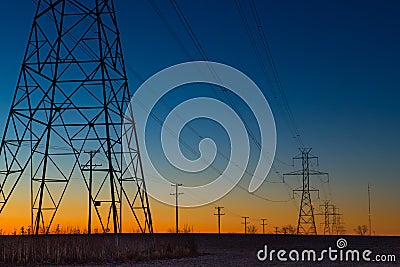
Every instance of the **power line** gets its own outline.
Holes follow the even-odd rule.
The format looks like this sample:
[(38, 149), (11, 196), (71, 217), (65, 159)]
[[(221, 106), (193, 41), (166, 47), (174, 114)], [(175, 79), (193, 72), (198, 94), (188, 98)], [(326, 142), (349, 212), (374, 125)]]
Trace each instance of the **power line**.
[(174, 30), (168, 21), (163, 15), (161, 11), (153, 0), (148, 0), (152, 8), (161, 20), (166, 27), (168, 31), (172, 36), (178, 44), (181, 49), (184, 53), (189, 59), (193, 60), (193, 59), (190, 53), (186, 48), (182, 41), (180, 40), (178, 35)]
[[(205, 61), (208, 61), (208, 58), (203, 48), (202, 47), (200, 42), (190, 25), (190, 24), (179, 6), (175, 0), (170, 0), (170, 2), (183, 25), (188, 33), (189, 37), (191, 38), (197, 49)], [(236, 112), (246, 127), (246, 128), (251, 140), (253, 141), (261, 152), (261, 145), (258, 141), (256, 137), (255, 137), (247, 123), (243, 118), (236, 105), (233, 100), (227, 92), (226, 90), (222, 90), (223, 93), (228, 100), (230, 105)], [(219, 78), (218, 76), (210, 66), (210, 71), (215, 75), (218, 80)], [(246, 170), (243, 171), (251, 176), (254, 176), (254, 173), (250, 173)], [(272, 164), (272, 168), (276, 171), (276, 167)], [(260, 197), (268, 201), (272, 200)], [(224, 158), (228, 160), (227, 156), (223, 156)], [(282, 163), (284, 161), (278, 160)], [(161, 12), (157, 12), (158, 14)], [(176, 36), (176, 34), (173, 35)]]
[(264, 49), (269, 60), (273, 71), (273, 75), (278, 87), (285, 108), (289, 116), (290, 121), (295, 131), (295, 138), (297, 138), (300, 145), (300, 147), (304, 147), (304, 144), (298, 128), (295, 121), (294, 117), (289, 105), (283, 86), (279, 75), (277, 69), (274, 58), (273, 58), (267, 38), (263, 28), (263, 26), (255, 4), (254, 0), (250, 0), (250, 5), (252, 9), (253, 15), (256, 21), (257, 25), (258, 31), (261, 37)]
[[(199, 41), (182, 11), (174, 0), (170, 0), (185, 27), (189, 33), (189, 35), (193, 37), (193, 41), (205, 60), (208, 60), (207, 56), (201, 45)], [(180, 138), (179, 134), (175, 133), (167, 126), (163, 125), (163, 120), (158, 117), (153, 111), (150, 111), (150, 116), (157, 122), (165, 128), (169, 133), (178, 138), (180, 143), (194, 155), (199, 156), (195, 149), (190, 146), (187, 142)], [(251, 193), (255, 197), (270, 202), (288, 202), (292, 200), (291, 198), (286, 200), (274, 200)], [(79, 45), (89, 57), (94, 58), (95, 52), (88, 46), (86, 49), (80, 42)], [(128, 62), (125, 62), (127, 69), (135, 75), (139, 80), (143, 82), (144, 80), (131, 66)], [(261, 146), (251, 132), (249, 127), (246, 127), (252, 140), (253, 140), (259, 149), (261, 149)], [(189, 125), (189, 129), (197, 136), (201, 139), (201, 136), (193, 127)], [(217, 168), (213, 163), (209, 166), (215, 171), (220, 174), (223, 172)], [(217, 154), (223, 157), (224, 159), (229, 160), (229, 158), (220, 151), (218, 149)], [(68, 31), (67, 36), (74, 41), (78, 40)], [(238, 187), (243, 191), (248, 192), (246, 188), (245, 188), (238, 183)], [(252, 177), (255, 173), (250, 173), (247, 169), (242, 170)], [(234, 105), (231, 98), (223, 91), (226, 96), (231, 103), (231, 105)], [(160, 101), (170, 109), (173, 109), (162, 100)], [(277, 172), (276, 166), (272, 165), (272, 169)], [(150, 1), (155, 8), (157, 8), (153, 1), (151, 0)], [(277, 159), (280, 162), (289, 165), (282, 161)], [(172, 28), (168, 26), (169, 29), (173, 32)], [(271, 183), (267, 178), (265, 181)], [(37, 0), (33, 0), (31, 1), (37, 2)], [(161, 13), (156, 9), (157, 13)], [(76, 11), (77, 8), (73, 6)], [(246, 123), (244, 119), (241, 120)], [(163, 21), (167, 21), (164, 18)], [(175, 33), (174, 36), (178, 36)], [(180, 44), (179, 39), (177, 40)], [(237, 110), (238, 115), (240, 116)]]
[[(262, 58), (261, 54), (259, 50), (255, 39), (253, 35), (248, 22), (244, 13), (244, 11), (241, 5), (239, 0), (236, 0), (236, 6), (239, 12), (240, 17), (244, 26), (245, 30), (250, 41), (251, 46), (263, 73), (267, 83), (271, 83), (271, 91), (273, 94), (275, 99), (278, 99), (277, 95), (275, 92), (274, 87), (269, 78), (267, 67), (264, 62)], [(298, 144), (302, 147), (304, 146), (303, 145), (301, 141), (297, 138), (301, 136), (296, 132), (296, 128), (294, 127), (292, 122), (290, 121), (290, 117), (289, 113), (285, 112), (284, 109), (284, 104), (281, 105), (283, 106), (277, 105), (279, 106), (279, 110), (282, 114), (283, 119), (285, 119), (288, 125), (290, 130), (292, 133), (293, 138), (299, 141)], [(285, 116), (288, 115), (288, 117)], [(275, 74), (274, 77), (275, 79)]]
[[(174, 0), (170, 0), (171, 3), (190, 36), (204, 60), (209, 60), (206, 54), (194, 32), (179, 6)], [(179, 134), (175, 133), (167, 126), (163, 125), (163, 120), (158, 117), (155, 113), (151, 111), (150, 116), (167, 130), (171, 134), (178, 137), (180, 143), (194, 155), (197, 155), (197, 151), (182, 139), (180, 138)], [(274, 200), (251, 193), (254, 197), (270, 202), (288, 202), (293, 199), (283, 200)], [(180, 46), (185, 50), (187, 55), (190, 56), (190, 55), (181, 42), (168, 23), (166, 23), (167, 27), (176, 39)], [(144, 80), (131, 66), (129, 63), (125, 63), (129, 71), (131, 71), (137, 78), (143, 82)], [(247, 129), (251, 138), (259, 149), (261, 150), (261, 145), (254, 136), (251, 131), (247, 125)], [(163, 21), (166, 22), (165, 18), (163, 18), (160, 11), (155, 4), (154, 1), (150, 0), (152, 6)], [(95, 53), (89, 48), (82, 47), (89, 56), (93, 57), (92, 53)], [(236, 106), (228, 94), (224, 90), (223, 92), (229, 101), (231, 105)], [(218, 169), (215, 165), (211, 164), (210, 167), (215, 171), (220, 174), (222, 174), (222, 171)], [(201, 138), (201, 136), (193, 127), (189, 125), (190, 130), (197, 136)], [(230, 159), (220, 151), (216, 152), (225, 159), (228, 160)], [(254, 173), (250, 173), (246, 168), (244, 172), (250, 176), (254, 176)], [(239, 188), (247, 193), (247, 189), (238, 184)], [(77, 40), (71, 35), (73, 34), (68, 33), (68, 36), (74, 40)], [(272, 169), (277, 172), (276, 166), (272, 165)], [(275, 159), (286, 165), (289, 165), (279, 159)], [(173, 109), (163, 101), (162, 101), (169, 109)], [(265, 182), (272, 182), (266, 179)], [(236, 112), (240, 115), (238, 111), (236, 107)], [(246, 123), (244, 119), (241, 120)]]

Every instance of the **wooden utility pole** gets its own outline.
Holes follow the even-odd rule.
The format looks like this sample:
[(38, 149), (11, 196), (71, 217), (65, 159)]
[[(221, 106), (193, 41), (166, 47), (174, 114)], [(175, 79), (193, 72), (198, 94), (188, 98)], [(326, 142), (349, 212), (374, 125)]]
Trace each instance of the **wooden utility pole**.
[(241, 223), (244, 224), (244, 234), (247, 234), (247, 224), (248, 224), (250, 223), (246, 220), (250, 217), (247, 216), (243, 216), (242, 219), (244, 219), (244, 222)]
[(218, 216), (218, 233), (219, 235), (221, 233), (220, 228), (221, 230), (220, 224), (221, 220), (220, 222), (220, 217), (224, 215), (226, 215), (221, 213), (221, 209), (225, 208), (223, 207), (217, 206), (219, 207), (215, 207), (216, 210), (217, 208), (217, 214), (213, 214), (217, 216)]
[(372, 231), (371, 226), (371, 209), (370, 194), (370, 183), (368, 183), (368, 210), (369, 226), (369, 235), (371, 236)]
[(175, 188), (175, 193), (174, 193), (170, 195), (174, 195), (176, 198), (175, 212), (176, 214), (176, 232), (178, 235), (179, 231), (178, 208), (179, 207), (178, 202), (178, 196), (184, 193), (179, 193), (178, 190), (179, 187), (183, 185), (181, 184), (174, 184), (170, 186), (176, 187)]
[(96, 167), (103, 166), (100, 164), (93, 164), (93, 159), (95, 155), (98, 152), (94, 151), (85, 151), (86, 154), (89, 154), (89, 161), (88, 165), (86, 164), (82, 170), (83, 171), (89, 171), (89, 175), (88, 192), (88, 234), (91, 234), (92, 205), (93, 199), (92, 194), (93, 174), (94, 168)]
[(265, 223), (266, 219), (261, 219), (262, 223), (261, 222), (262, 228), (262, 233), (265, 234), (265, 225), (268, 225)]

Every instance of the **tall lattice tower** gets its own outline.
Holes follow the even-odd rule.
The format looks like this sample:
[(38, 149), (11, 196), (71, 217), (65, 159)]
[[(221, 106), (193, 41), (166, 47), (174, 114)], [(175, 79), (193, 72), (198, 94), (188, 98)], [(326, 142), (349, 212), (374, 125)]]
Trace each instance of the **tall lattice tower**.
[(318, 171), (310, 169), (310, 160), (319, 158), (311, 155), (310, 154), (311, 148), (301, 148), (300, 150), (301, 154), (293, 158), (293, 160), (301, 160), (302, 164), (302, 170), (296, 171), (290, 173), (284, 174), (284, 176), (291, 175), (295, 175), (302, 176), (302, 186), (298, 189), (294, 190), (294, 192), (301, 192), (301, 201), (300, 205), (298, 221), (297, 230), (297, 234), (317, 234), (315, 223), (313, 203), (311, 197), (311, 192), (315, 191), (320, 192), (316, 189), (313, 189), (310, 185), (310, 176), (317, 175), (327, 175), (329, 174)]
[[(330, 209), (334, 209), (334, 205), (329, 204), (330, 202), (329, 200), (325, 200), (323, 205), (320, 205), (320, 207), (323, 207), (323, 212), (315, 215), (323, 215), (324, 217), (324, 222), (320, 224), (324, 225), (324, 235), (331, 234), (331, 225), (333, 224), (330, 220), (330, 216), (331, 216), (335, 213), (330, 211), (332, 210)], [(333, 231), (332, 232), (333, 234)]]
[[(132, 112), (129, 107), (130, 95), (113, 0), (39, 0), (15, 93), (3, 136), (0, 151), (0, 212), (2, 212), (20, 180), (30, 177), (32, 194), (31, 199), (32, 216), (31, 221), (34, 234), (48, 233), (72, 178), (83, 179), (88, 195), (88, 203), (103, 232), (112, 232), (117, 233), (122, 231), (122, 214), (130, 213), (131, 221), (143, 232), (152, 232), (152, 221), (139, 152), (137, 148), (136, 131), (129, 129), (124, 124), (124, 119), (133, 122)], [(130, 143), (129, 151), (122, 146), (123, 137)], [(77, 210), (86, 208), (86, 204), (82, 204)], [(125, 161), (127, 153), (131, 160)]]

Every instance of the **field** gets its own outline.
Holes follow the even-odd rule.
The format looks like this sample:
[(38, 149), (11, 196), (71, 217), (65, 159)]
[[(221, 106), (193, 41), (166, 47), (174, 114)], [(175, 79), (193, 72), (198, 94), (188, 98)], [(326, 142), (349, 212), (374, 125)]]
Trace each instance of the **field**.
[(196, 255), (196, 248), (193, 241), (189, 236), (179, 235), (162, 235), (158, 236), (146, 234), (102, 234), (86, 235), (82, 234), (66, 235), (41, 235), (37, 236), (31, 235), (19, 235), (0, 236), (0, 266), (8, 266), (27, 265), (32, 266), (55, 265), (59, 266), (62, 265), (109, 264), (141, 262), (152, 259), (165, 259), (186, 257)]
[[(199, 256), (195, 257), (172, 260), (152, 261), (142, 264), (145, 266), (152, 266), (156, 265), (163, 266), (255, 266), (362, 266), (400, 266), (400, 237), (377, 237), (355, 236), (305, 236), (283, 235), (252, 235), (230, 234), (219, 235), (193, 234), (194, 239), (198, 249)], [(275, 256), (272, 262), (268, 261), (260, 262), (257, 258), (257, 252), (267, 245), (269, 250), (273, 249), (277, 251), (283, 249), (289, 251), (295, 249), (301, 251), (305, 249), (313, 249), (319, 252), (330, 247), (337, 249), (336, 241), (340, 238), (345, 238), (347, 242), (347, 246), (343, 251), (356, 249), (362, 252), (367, 249), (372, 251), (370, 264), (364, 261), (357, 262), (347, 261), (331, 261), (326, 256), (324, 260), (316, 263), (308, 261), (292, 262), (281, 262), (277, 260), (275, 251)], [(393, 254), (396, 258), (396, 262), (372, 262), (374, 256), (379, 254), (386, 255)]]
[[(49, 266), (119, 266), (123, 267), (135, 265), (146, 266), (297, 266), (370, 266), (400, 266), (400, 237), (333, 236), (303, 236), (281, 235), (201, 234), (155, 234), (154, 236), (137, 234), (124, 234), (122, 235), (63, 235), (41, 236), (0, 236), (0, 265), (7, 265), (12, 266), (18, 265), (41, 266), (45, 264)], [(330, 247), (335, 250), (338, 257), (336, 261), (331, 261), (326, 252), (322, 261), (316, 262), (307, 259), (309, 254), (305, 254), (305, 261), (301, 260), (302, 250), (316, 250), (316, 259), (320, 258), (321, 251)], [(282, 249), (288, 252), (284, 256), (288, 259), (289, 252), (293, 250), (299, 251), (299, 262), (289, 260), (285, 262), (279, 261), (276, 254)], [(267, 251), (275, 250), (272, 261), (268, 258), (264, 261), (258, 261), (257, 252), (265, 247), (267, 244)], [(346, 262), (346, 254), (348, 250), (359, 250), (360, 261), (351, 261), (351, 254)], [(367, 255), (371, 262), (362, 261), (362, 253), (366, 250), (371, 250), (371, 254)], [(344, 238), (348, 244), (339, 250), (337, 240), (340, 238)], [(387, 262), (375, 262), (376, 255)], [(339, 259), (342, 252), (342, 260)], [(292, 256), (296, 256), (295, 252)]]

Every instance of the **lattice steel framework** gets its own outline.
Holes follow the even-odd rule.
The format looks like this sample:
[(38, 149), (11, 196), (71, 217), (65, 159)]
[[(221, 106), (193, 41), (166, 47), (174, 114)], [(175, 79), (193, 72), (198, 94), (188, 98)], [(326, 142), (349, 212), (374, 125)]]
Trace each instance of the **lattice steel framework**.
[[(125, 210), (132, 214), (131, 219), (142, 232), (152, 232), (152, 221), (134, 126), (132, 122), (133, 131), (123, 124), (124, 120), (133, 121), (132, 110), (129, 105), (130, 95), (113, 0), (39, 0), (15, 93), (3, 136), (0, 151), (0, 213), (4, 209), (19, 181), (27, 176), (31, 179), (32, 197), (31, 195), (32, 225), (34, 234), (48, 233), (67, 188), (73, 178), (83, 179), (86, 189), (89, 189), (89, 169), (93, 179), (93, 194), (89, 193), (89, 199), (103, 231), (116, 233), (122, 231), (122, 215)], [(124, 137), (130, 144), (129, 151), (123, 148), (122, 143)], [(128, 164), (124, 159), (125, 154), (132, 157)], [(90, 159), (87, 151), (94, 151)], [(89, 161), (98, 163), (89, 167)], [(87, 204), (77, 207), (77, 210), (84, 208)], [(132, 174), (127, 169), (134, 170)]]
[(313, 189), (310, 185), (310, 176), (315, 175), (329, 175), (326, 173), (310, 169), (310, 159), (318, 159), (318, 157), (312, 156), (310, 154), (311, 148), (300, 148), (301, 154), (298, 156), (293, 158), (293, 160), (301, 160), (302, 164), (302, 170), (296, 171), (290, 173), (284, 174), (284, 176), (291, 175), (297, 175), (302, 176), (302, 186), (298, 189), (293, 190), (295, 194), (295, 192), (301, 192), (301, 201), (300, 205), (298, 221), (297, 230), (297, 234), (317, 234), (315, 223), (313, 202), (312, 201), (310, 192), (314, 191), (319, 193), (319, 190)]
[(325, 200), (323, 205), (321, 205), (319, 206), (323, 208), (323, 212), (315, 215), (323, 215), (324, 217), (324, 222), (320, 224), (323, 225), (324, 225), (324, 235), (331, 234), (333, 233), (333, 228), (331, 232), (331, 225), (333, 225), (333, 224), (330, 220), (330, 216), (334, 215), (335, 213), (330, 210), (333, 209), (334, 209), (334, 205), (330, 204), (329, 205), (330, 201), (329, 200)]

